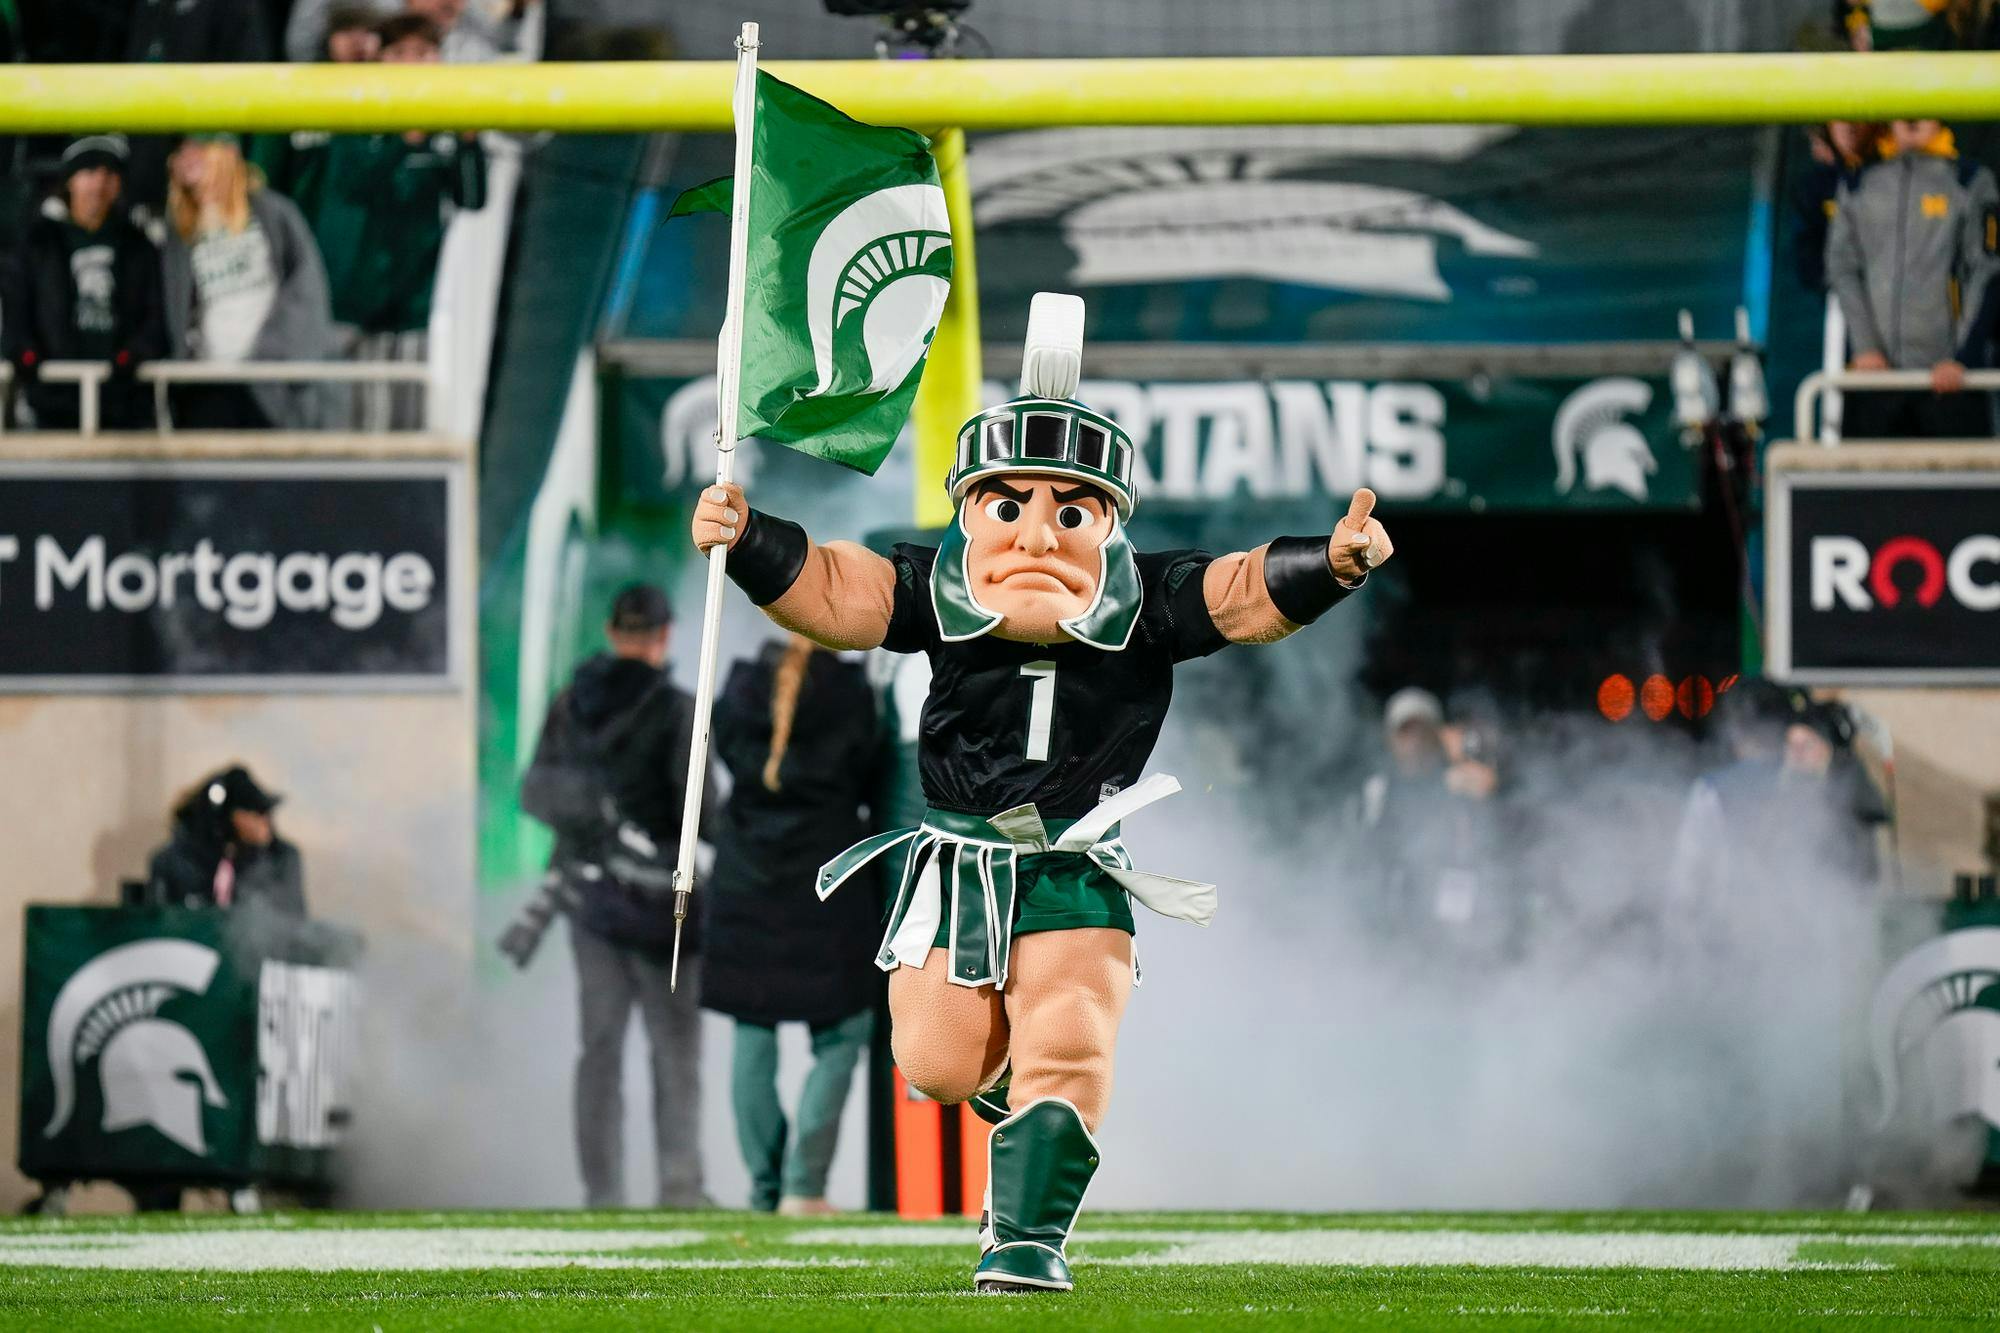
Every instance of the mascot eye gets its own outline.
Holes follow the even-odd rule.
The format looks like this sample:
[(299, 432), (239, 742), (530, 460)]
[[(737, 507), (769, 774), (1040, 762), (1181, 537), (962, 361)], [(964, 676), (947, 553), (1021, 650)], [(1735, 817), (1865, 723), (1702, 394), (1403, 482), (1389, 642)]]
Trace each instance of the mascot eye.
[(1086, 507), (1072, 504), (1063, 506), (1058, 513), (1058, 524), (1065, 529), (1079, 529), (1089, 527), (1094, 520), (1094, 515)]
[(995, 498), (986, 504), (984, 511), (988, 517), (1003, 523), (1014, 523), (1021, 517), (1022, 511), (1020, 504), (1015, 500), (1003, 498)]

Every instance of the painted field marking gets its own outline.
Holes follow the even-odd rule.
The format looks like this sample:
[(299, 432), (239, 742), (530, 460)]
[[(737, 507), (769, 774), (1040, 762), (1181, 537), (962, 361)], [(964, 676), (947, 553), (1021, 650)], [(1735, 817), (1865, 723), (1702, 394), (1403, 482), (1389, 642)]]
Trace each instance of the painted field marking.
[[(1789, 1234), (1636, 1231), (1626, 1232), (1312, 1229), (1223, 1231), (1086, 1229), (1080, 1231), (1073, 1245), (1083, 1261), (1110, 1266), (1218, 1265), (1282, 1265), (1379, 1267), (1456, 1266), (1472, 1267), (1637, 1268), (1693, 1271), (1877, 1269), (1887, 1266), (1875, 1261), (1830, 1262), (1798, 1258), (1801, 1245), (1850, 1244), (1859, 1246), (2000, 1245), (2000, 1235), (1831, 1233)], [(813, 1228), (788, 1237), (793, 1245), (871, 1247), (940, 1247), (963, 1243), (959, 1230), (913, 1226)], [(1146, 1254), (1093, 1257), (1092, 1245), (1135, 1244), (1158, 1247)]]
[[(318, 1227), (275, 1219), (266, 1227), (231, 1224), (142, 1231), (30, 1229), (0, 1230), (0, 1267), (43, 1266), (78, 1269), (244, 1272), (277, 1271), (435, 1271), (489, 1269), (791, 1269), (876, 1267), (893, 1260), (854, 1256), (708, 1257), (657, 1253), (708, 1243), (727, 1231), (561, 1226)], [(2000, 1233), (1824, 1231), (1773, 1233), (1626, 1231), (1288, 1229), (1213, 1231), (1114, 1227), (1082, 1232), (1075, 1250), (1084, 1263), (1137, 1267), (1176, 1265), (1603, 1269), (1626, 1268), (1689, 1271), (1879, 1270), (1890, 1266), (1873, 1257), (1831, 1262), (1800, 1258), (1801, 1246), (1913, 1247), (2000, 1247)], [(777, 1246), (867, 1249), (972, 1249), (972, 1229), (958, 1225), (810, 1227), (771, 1239)], [(1141, 1246), (1143, 1253), (1095, 1256), (1097, 1246)]]
[[(707, 1232), (629, 1229), (613, 1230), (496, 1227), (396, 1228), (290, 1228), (259, 1231), (234, 1228), (163, 1231), (0, 1234), (0, 1266), (50, 1265), (68, 1268), (251, 1272), (272, 1270), (335, 1271), (435, 1271), (490, 1268), (533, 1269), (575, 1266), (612, 1269), (826, 1266), (826, 1261), (679, 1258), (610, 1254), (601, 1251), (677, 1248), (706, 1242)], [(866, 1266), (866, 1260), (846, 1260), (833, 1266)]]

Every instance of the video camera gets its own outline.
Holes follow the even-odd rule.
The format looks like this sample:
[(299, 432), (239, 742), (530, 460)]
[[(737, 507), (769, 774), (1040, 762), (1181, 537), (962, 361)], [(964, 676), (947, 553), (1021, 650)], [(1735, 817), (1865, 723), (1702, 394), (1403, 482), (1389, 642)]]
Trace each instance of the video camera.
[(844, 17), (877, 17), (883, 20), (887, 31), (877, 39), (877, 53), (882, 57), (948, 58), (957, 55), (962, 31), (956, 19), (970, 8), (970, 0), (823, 0), (828, 13)]

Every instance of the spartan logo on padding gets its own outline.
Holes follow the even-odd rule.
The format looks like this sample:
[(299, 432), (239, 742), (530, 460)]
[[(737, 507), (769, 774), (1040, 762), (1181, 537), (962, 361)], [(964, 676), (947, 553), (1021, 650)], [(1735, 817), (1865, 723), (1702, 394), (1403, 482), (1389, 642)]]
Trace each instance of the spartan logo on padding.
[(1871, 1007), (1869, 1044), (1882, 1095), (1877, 1128), (1890, 1125), (1901, 1099), (1906, 1065), (1921, 1057), (1921, 1070), (1929, 1085), (1931, 1107), (1939, 1119), (1976, 1115), (2000, 1131), (2000, 928), (1984, 927), (1949, 932), (1919, 946), (1895, 965), (1877, 988)]
[(1652, 403), (1653, 388), (1644, 381), (1626, 376), (1595, 379), (1572, 392), (1559, 407), (1554, 421), (1552, 442), (1557, 464), (1556, 491), (1568, 494), (1577, 483), (1579, 458), (1582, 465), (1582, 479), (1587, 490), (1617, 489), (1639, 502), (1648, 499), (1649, 479), (1659, 466), (1643, 433), (1627, 419), (1628, 414), (1643, 413)]
[(102, 1091), (103, 1130), (108, 1133), (147, 1124), (192, 1153), (207, 1155), (201, 1108), (228, 1105), (198, 1039), (184, 1026), (155, 1016), (162, 1005), (179, 993), (203, 994), (219, 965), (219, 955), (209, 947), (183, 940), (155, 939), (121, 946), (97, 956), (71, 976), (58, 994), (48, 1025), (46, 1047), (55, 1093), (54, 1109), (42, 1135), (51, 1139), (63, 1130), (76, 1110), (79, 1072), (95, 1058)]
[(880, 189), (852, 203), (832, 219), (815, 242), (808, 266), (807, 313), (818, 381), (807, 397), (835, 394), (885, 393), (899, 387), (926, 351), (942, 315), (949, 288), (951, 241), (944, 193), (937, 184), (914, 183)]

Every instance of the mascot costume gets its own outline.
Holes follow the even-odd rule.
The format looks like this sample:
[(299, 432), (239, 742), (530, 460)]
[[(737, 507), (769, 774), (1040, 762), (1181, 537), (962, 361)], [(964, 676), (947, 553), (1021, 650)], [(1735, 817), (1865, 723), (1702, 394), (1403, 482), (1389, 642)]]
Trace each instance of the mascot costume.
[(981, 1291), (1069, 1290), (1073, 1284), (1064, 1248), (1101, 1155), (1096, 1132), (1109, 1104), (1116, 1033), (1135, 975), (1132, 899), (1167, 916), (1206, 925), (1214, 910), (1214, 886), (1136, 869), (1120, 838), (1120, 820), (1179, 787), (1168, 775), (1142, 776), (1170, 703), (1173, 666), (1232, 644), (1273, 643), (1321, 617), (1392, 552), (1364, 489), (1330, 536), (1282, 537), (1246, 553), (1135, 552), (1125, 530), (1135, 505), (1133, 442), (1115, 422), (1077, 401), (1085, 315), (1080, 297), (1040, 293), (1032, 306), (1020, 397), (978, 414), (962, 428), (947, 485), (958, 510), (936, 548), (899, 544), (887, 559), (853, 543), (815, 544), (798, 525), (749, 508), (738, 486), (705, 489), (692, 526), (698, 549), (729, 543), (728, 573), (773, 622), (834, 649), (926, 653), (933, 671), (918, 744), (926, 812), (921, 825), (868, 838), (821, 869), (821, 898), (877, 857), (897, 871), (877, 964), (888, 972), (894, 1056), (908, 1083), (941, 1103), (968, 1101), (996, 1127), (990, 1138), (988, 1196), (974, 1285)]

